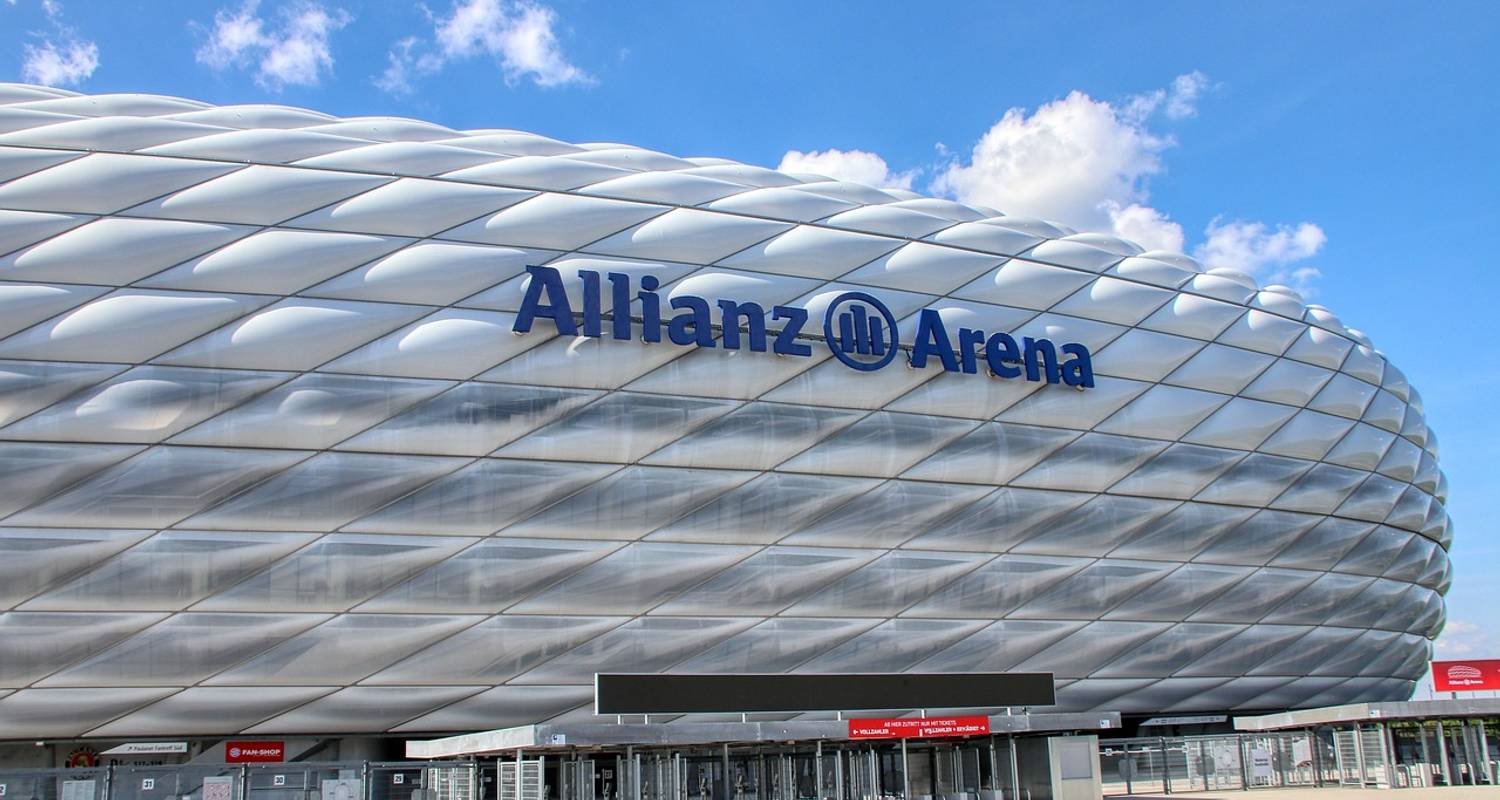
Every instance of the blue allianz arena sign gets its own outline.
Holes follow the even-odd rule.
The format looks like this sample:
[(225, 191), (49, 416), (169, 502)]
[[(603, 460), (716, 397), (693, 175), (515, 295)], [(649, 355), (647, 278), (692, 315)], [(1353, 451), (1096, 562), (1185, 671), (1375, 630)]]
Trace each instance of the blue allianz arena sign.
[[(628, 274), (578, 271), (582, 286), (582, 309), (576, 315), (558, 269), (529, 265), (530, 280), (513, 327), (515, 333), (528, 333), (538, 318), (550, 319), (560, 335), (599, 337), (605, 336), (604, 285), (607, 281), (610, 312), (607, 331), (614, 340), (633, 339), (636, 325), (630, 309), (633, 301), (639, 300), (640, 337), (647, 343), (661, 342), (664, 328), (668, 340), (679, 345), (773, 353), (808, 358), (814, 351), (801, 337), (809, 321), (807, 308), (779, 304), (771, 309), (770, 320), (784, 323), (779, 330), (768, 331), (766, 310), (759, 303), (716, 299), (722, 322), (722, 337), (716, 340), (709, 300), (689, 294), (670, 298), (669, 308), (676, 313), (663, 322), (659, 279), (645, 274), (634, 291)], [(982, 360), (993, 376), (1064, 384), (1080, 388), (1095, 386), (1089, 349), (1081, 343), (1056, 344), (1045, 338), (1023, 337), (1019, 340), (1008, 333), (959, 328), (956, 349), (937, 310), (925, 307), (919, 314), (908, 361), (913, 368), (924, 368), (934, 358), (948, 371), (975, 374)], [(839, 294), (827, 308), (822, 323), (823, 339), (837, 360), (856, 370), (875, 371), (892, 363), (901, 348), (897, 319), (879, 299), (865, 292), (850, 291)]]

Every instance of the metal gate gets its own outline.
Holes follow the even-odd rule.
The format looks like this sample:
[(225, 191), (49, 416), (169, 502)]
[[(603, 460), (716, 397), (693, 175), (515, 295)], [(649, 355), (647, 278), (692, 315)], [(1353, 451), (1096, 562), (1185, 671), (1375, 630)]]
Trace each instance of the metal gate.
[(48, 769), (7, 771), (0, 775), (0, 796), (8, 800), (105, 800), (109, 795), (110, 770), (102, 768), (68, 770)]
[(1389, 783), (1386, 772), (1387, 766), (1382, 730), (1374, 727), (1362, 728), (1358, 726), (1351, 730), (1338, 730), (1334, 732), (1335, 754), (1340, 785), (1370, 786), (1383, 786)]
[(430, 792), (430, 800), (478, 800), (477, 789), (477, 764), (470, 763), (465, 765), (450, 767), (433, 767), (428, 769), (426, 784)]
[(1238, 737), (1201, 737), (1184, 741), (1186, 768), (1188, 779), (1187, 789), (1216, 790), (1242, 788), (1244, 774)]
[(595, 800), (595, 786), (594, 759), (581, 759), (561, 762), (559, 770), (560, 800)]
[(513, 761), (501, 760), (497, 763), (498, 800), (545, 800), (546, 796), (544, 781), (544, 758), (539, 758), (534, 760)]

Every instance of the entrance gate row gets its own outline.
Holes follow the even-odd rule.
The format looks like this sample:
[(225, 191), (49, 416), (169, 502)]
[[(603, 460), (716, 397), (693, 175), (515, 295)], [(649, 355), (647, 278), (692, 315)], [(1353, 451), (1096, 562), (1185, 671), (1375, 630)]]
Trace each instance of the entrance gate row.
[(76, 769), (0, 770), (0, 800), (1012, 800), (1031, 800), (1030, 787), (1046, 772), (1045, 758), (1031, 751), (1064, 740), (1093, 756), (1095, 737), (994, 736), (955, 740), (769, 742), (737, 745), (560, 747), (454, 760), (398, 762), (307, 762), (250, 765), (204, 764)]
[[(675, 748), (627, 748), (622, 752), (592, 752), (546, 756), (501, 756), (497, 762), (498, 792), (486, 792), (474, 800), (831, 800), (1008, 800), (1016, 796), (1017, 770), (1013, 738), (999, 736), (952, 743), (928, 742), (898, 742)], [(516, 781), (518, 762), (521, 779)]]

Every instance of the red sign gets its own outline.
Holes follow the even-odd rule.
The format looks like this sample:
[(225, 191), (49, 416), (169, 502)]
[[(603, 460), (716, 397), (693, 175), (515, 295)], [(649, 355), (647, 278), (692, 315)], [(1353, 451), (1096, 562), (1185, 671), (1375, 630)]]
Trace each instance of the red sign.
[(283, 741), (234, 741), (225, 741), (225, 763), (276, 762), (283, 762), (285, 758), (285, 749)]
[(863, 719), (851, 719), (848, 726), (850, 739), (891, 739), (959, 737), (985, 735), (990, 732), (989, 719), (985, 716), (963, 716), (959, 717), (927, 718)]
[(1434, 685), (1435, 691), (1463, 691), (1500, 690), (1500, 660), (1437, 661), (1432, 662)]
[(92, 748), (85, 746), (76, 749), (69, 753), (66, 763), (67, 768), (90, 768), (99, 766), (99, 753)]

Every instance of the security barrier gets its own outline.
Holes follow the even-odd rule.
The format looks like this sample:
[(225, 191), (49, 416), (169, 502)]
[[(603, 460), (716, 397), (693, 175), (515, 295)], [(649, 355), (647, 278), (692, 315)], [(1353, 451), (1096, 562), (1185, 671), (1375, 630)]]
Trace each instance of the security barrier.
[(1301, 731), (1271, 734), (1238, 734), (1108, 740), (1099, 744), (1105, 795), (1164, 794), (1179, 792), (1266, 788), (1310, 787), (1339, 783), (1337, 771), (1327, 767), (1335, 762), (1329, 741), (1317, 734)]
[(1179, 792), (1269, 788), (1354, 786), (1370, 788), (1403, 788), (1451, 785), (1497, 785), (1500, 781), (1500, 761), (1496, 761), (1481, 728), (1451, 723), (1445, 735), (1442, 726), (1407, 726), (1388, 729), (1373, 725), (1280, 732), (1104, 740), (1100, 744), (1100, 761), (1105, 795), (1164, 794)]
[(296, 762), (268, 764), (197, 764), (15, 770), (0, 770), (0, 800), (480, 800), (478, 763), (473, 762)]

